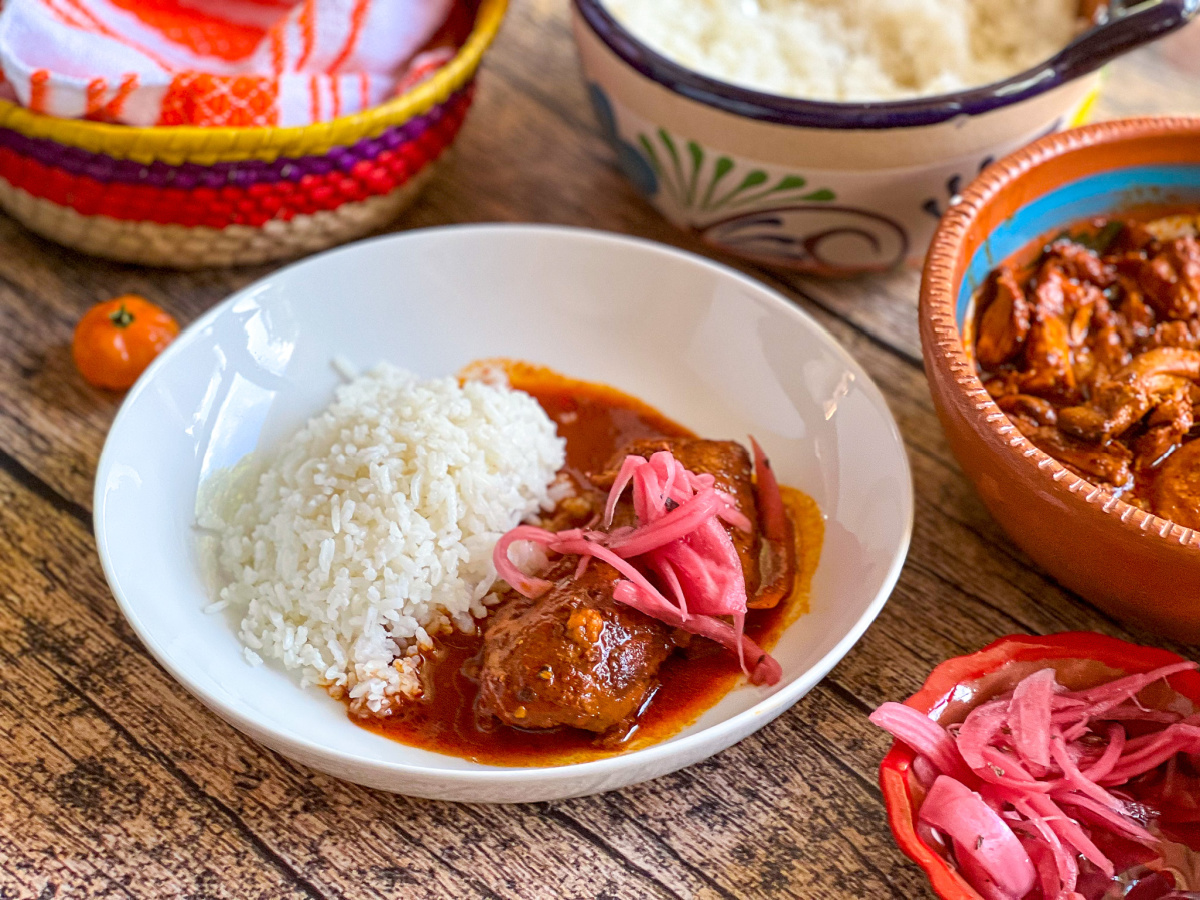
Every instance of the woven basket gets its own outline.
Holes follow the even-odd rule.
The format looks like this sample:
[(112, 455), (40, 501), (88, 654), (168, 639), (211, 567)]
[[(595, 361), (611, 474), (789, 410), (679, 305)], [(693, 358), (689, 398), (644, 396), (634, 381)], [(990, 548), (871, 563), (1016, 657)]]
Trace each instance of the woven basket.
[(475, 73), (502, 20), (509, 0), (479, 0), (472, 31), (455, 57), (427, 81), (391, 101), (361, 113), (303, 127), (265, 128), (134, 127), (48, 117), (0, 100), (0, 206), (31, 230), (71, 248), (122, 261), (181, 268), (257, 263), (309, 253), (354, 238), (388, 223), (411, 201), (456, 136), (472, 98)]

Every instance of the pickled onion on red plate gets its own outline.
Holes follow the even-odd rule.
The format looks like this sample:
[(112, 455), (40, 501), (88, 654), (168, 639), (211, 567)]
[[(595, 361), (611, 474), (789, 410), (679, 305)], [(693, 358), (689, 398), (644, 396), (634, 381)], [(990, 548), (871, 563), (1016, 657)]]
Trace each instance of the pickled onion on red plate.
[[(915, 751), (914, 772), (925, 772), (926, 797), (918, 812), (919, 820), (953, 848), (960, 873), (985, 900), (1077, 900), (1081, 857), (1110, 879), (1117, 869), (1096, 841), (1103, 833), (1154, 848), (1160, 840), (1139, 818), (1145, 812), (1119, 788), (1183, 754), (1200, 755), (1200, 716), (1144, 708), (1135, 700), (1138, 692), (1160, 680), (1198, 667), (1186, 660), (1077, 692), (1059, 685), (1055, 669), (1046, 667), (1027, 675), (1009, 692), (975, 707), (960, 724), (946, 728), (910, 706), (884, 702), (869, 719)], [(1125, 727), (1128, 722), (1137, 722), (1142, 732), (1131, 738)]]

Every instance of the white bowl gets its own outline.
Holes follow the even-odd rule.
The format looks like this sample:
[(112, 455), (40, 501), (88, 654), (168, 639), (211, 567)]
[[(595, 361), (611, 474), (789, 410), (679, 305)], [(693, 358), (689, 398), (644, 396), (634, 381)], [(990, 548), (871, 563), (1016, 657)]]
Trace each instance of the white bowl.
[[(821, 327), (780, 295), (730, 269), (657, 244), (583, 230), (518, 226), (470, 226), (410, 232), (351, 245), (281, 270), (229, 298), (188, 328), (136, 384), (115, 421), (100, 460), (95, 489), (95, 532), (106, 575), (125, 616), (160, 663), (211, 710), (255, 739), (300, 763), (358, 783), (415, 796), (462, 801), (526, 802), (586, 795), (653, 778), (704, 759), (762, 727), (802, 697), (847, 653), (886, 602), (904, 561), (912, 525), (912, 485), (903, 444), (883, 398), (863, 370)], [(331, 361), (341, 357), (362, 369), (384, 359), (430, 376), (453, 373), (472, 360), (492, 355), (524, 359), (628, 391), (706, 437), (743, 439), (752, 432), (770, 453), (781, 481), (811, 493), (827, 517), (825, 544), (813, 587), (812, 612), (791, 625), (775, 649), (784, 677), (774, 688), (738, 687), (693, 725), (668, 741), (627, 755), (559, 767), (495, 768), (403, 745), (354, 726), (340, 703), (271, 666), (251, 667), (244, 660), (230, 618), (202, 612), (210, 597), (193, 530), (196, 489), (203, 476), (288, 433), (330, 400), (338, 379)]]

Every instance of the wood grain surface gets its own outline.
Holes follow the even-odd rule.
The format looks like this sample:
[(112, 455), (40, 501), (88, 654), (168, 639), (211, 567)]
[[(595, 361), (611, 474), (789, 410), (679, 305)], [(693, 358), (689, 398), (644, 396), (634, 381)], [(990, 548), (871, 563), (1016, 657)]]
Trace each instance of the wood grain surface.
[[(1000, 531), (964, 480), (941, 436), (922, 373), (916, 319), (916, 273), (834, 284), (740, 265), (793, 299), (841, 340), (883, 388), (900, 423), (913, 464), (918, 508), (912, 550), (898, 587), (878, 622), (830, 677), (773, 725), (705, 763), (647, 784), (593, 798), (511, 807), (440, 804), (366, 790), (296, 766), (250, 741), (204, 710), (151, 660), (122, 618), (104, 582), (91, 533), (91, 489), (97, 458), (121, 397), (91, 390), (75, 374), (67, 348), (74, 323), (91, 303), (132, 290), (164, 305), (186, 323), (269, 267), (185, 274), (126, 267), (83, 257), (32, 236), (0, 216), (0, 898), (104, 897), (273, 898), (812, 898), (929, 898), (924, 877), (896, 849), (885, 822), (875, 769), (889, 741), (864, 720), (875, 704), (914, 692), (933, 665), (1007, 633), (1087, 629), (1128, 637), (1120, 626), (1043, 576)], [(707, 252), (659, 218), (621, 177), (586, 105), (563, 0), (517, 0), (481, 76), (478, 99), (454, 154), (397, 229), (480, 221), (552, 222), (613, 230)], [(1200, 112), (1200, 25), (1112, 65), (1098, 116)]]

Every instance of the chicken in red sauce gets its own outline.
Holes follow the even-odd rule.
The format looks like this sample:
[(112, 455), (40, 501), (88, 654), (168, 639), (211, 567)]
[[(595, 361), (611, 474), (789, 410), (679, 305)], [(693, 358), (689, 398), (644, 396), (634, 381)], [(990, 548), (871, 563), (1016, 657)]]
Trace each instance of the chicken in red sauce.
[(1189, 527), (1200, 528), (1200, 446), (1190, 443), (1200, 432), (1194, 419), (1200, 398), (1200, 216), (1178, 215), (1146, 221), (1112, 218), (1086, 222), (1049, 242), (1030, 264), (1005, 263), (994, 271), (980, 295), (974, 352), (986, 388), (1015, 426), (1035, 445), (1087, 481), (1110, 488), (1128, 502)]
[(616, 570), (604, 563), (592, 563), (579, 579), (571, 577), (578, 560), (567, 557), (557, 570), (562, 576), (545, 596), (532, 600), (514, 594), (493, 616), (484, 633), (479, 700), (480, 711), (516, 728), (543, 729), (567, 725), (589, 731), (628, 730), (641, 707), (650, 699), (656, 686), (658, 670), (676, 646), (670, 627), (613, 599), (613, 587), (619, 576)]
[[(659, 668), (677, 646), (689, 645), (692, 636), (613, 598), (620, 574), (606, 562), (590, 559), (580, 574), (580, 556), (563, 555), (545, 577), (553, 586), (535, 599), (515, 593), (494, 613), (484, 631), (478, 709), (508, 725), (534, 730), (570, 726), (619, 738), (634, 726), (639, 712), (657, 688)], [(691, 473), (713, 475), (714, 486), (732, 499), (751, 527), (724, 526), (740, 559), (747, 597), (759, 601), (764, 540), (758, 517), (750, 456), (740, 443), (680, 437), (636, 440), (626, 445), (603, 472), (592, 476), (591, 504), (573, 504), (574, 522), (555, 521), (556, 526), (582, 526), (598, 520), (624, 461), (631, 455), (649, 460), (655, 453), (667, 451)], [(628, 491), (616, 506), (610, 529), (629, 528), (637, 521)], [(794, 578), (794, 571), (779, 572), (778, 580)], [(773, 606), (780, 596), (767, 597)]]

